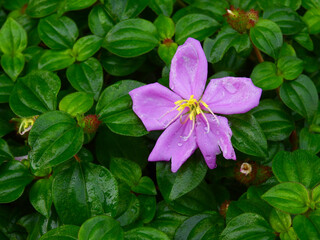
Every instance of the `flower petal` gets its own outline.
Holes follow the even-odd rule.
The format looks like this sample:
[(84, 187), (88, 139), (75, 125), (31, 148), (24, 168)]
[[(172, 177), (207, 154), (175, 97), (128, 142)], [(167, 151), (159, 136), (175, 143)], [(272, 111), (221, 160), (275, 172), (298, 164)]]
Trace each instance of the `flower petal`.
[(204, 90), (207, 77), (207, 72), (208, 64), (203, 50), (199, 41), (189, 37), (183, 45), (179, 46), (173, 58), (171, 63), (170, 74), (170, 88), (178, 94), (185, 99), (189, 99), (192, 94), (198, 101), (201, 96)]
[(197, 115), (196, 134), (197, 143), (204, 157), (208, 167), (212, 169), (216, 167), (216, 155), (220, 154), (222, 150), (224, 158), (229, 159), (236, 159), (235, 153), (232, 145), (231, 140), (232, 132), (229, 126), (227, 118), (219, 116), (216, 116), (219, 122), (213, 116), (209, 114), (205, 114), (209, 124), (209, 130), (205, 118), (201, 115)]
[(171, 164), (171, 171), (176, 172), (181, 166), (192, 154), (196, 150), (197, 146), (195, 136), (195, 131), (193, 131), (188, 139), (184, 138), (189, 134), (192, 127), (192, 122), (188, 120), (185, 124), (181, 124), (179, 120), (177, 120), (168, 127), (162, 134), (158, 139), (154, 148), (149, 156), (148, 161), (168, 161), (171, 159), (172, 163)]
[(230, 77), (223, 77), (225, 78), (212, 79), (208, 85), (202, 98), (205, 103), (208, 104), (211, 109), (214, 113), (225, 114), (235, 114), (244, 113), (257, 106), (258, 106), (262, 91), (263, 90), (255, 86), (252, 82), (250, 78)]
[(133, 110), (138, 116), (142, 121), (144, 125), (148, 131), (157, 130), (161, 130), (167, 127), (166, 125), (180, 112), (174, 109), (175, 105), (174, 102), (182, 99), (179, 96), (167, 88), (158, 83), (153, 83), (135, 89), (129, 92), (133, 102)]

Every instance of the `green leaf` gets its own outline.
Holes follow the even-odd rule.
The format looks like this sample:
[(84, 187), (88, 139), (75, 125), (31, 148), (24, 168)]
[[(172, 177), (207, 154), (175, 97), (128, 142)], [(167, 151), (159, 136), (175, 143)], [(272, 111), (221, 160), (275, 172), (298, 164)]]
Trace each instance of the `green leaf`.
[(275, 59), (277, 59), (278, 54), (279, 50), (282, 45), (283, 41), (282, 33), (281, 30), (277, 24), (269, 20), (265, 19), (260, 19), (257, 23), (253, 28), (250, 28), (250, 37), (253, 43), (256, 47), (262, 51)]
[(91, 216), (109, 214), (107, 215), (115, 216), (116, 212), (116, 207), (118, 203), (118, 186), (116, 181), (112, 174), (104, 167), (90, 163), (79, 163), (75, 161), (70, 167), (60, 172), (54, 177), (52, 190), (53, 192), (53, 199), (54, 205), (60, 218), (64, 224), (71, 224), (80, 225)]
[(169, 240), (168, 236), (164, 233), (154, 228), (148, 227), (139, 227), (126, 232), (125, 231), (125, 235), (124, 239), (127, 240), (137, 240), (135, 239), (144, 240)]
[(167, 39), (171, 39), (174, 36), (175, 32), (175, 25), (172, 19), (163, 15), (159, 15), (154, 22), (155, 27), (156, 27), (161, 40)]
[(293, 227), (299, 239), (319, 239), (320, 237), (320, 232), (318, 226), (315, 226), (311, 219), (310, 219), (303, 215), (297, 215), (299, 216), (295, 216), (293, 220)]
[(290, 227), (288, 231), (286, 232), (284, 232), (280, 233), (280, 239), (283, 240), (297, 240), (298, 238), (293, 228), (294, 227)]
[(320, 1), (318, 0), (302, 0), (302, 6), (307, 9), (316, 8), (320, 8)]
[(76, 63), (69, 66), (66, 73), (68, 80), (72, 86), (74, 88), (79, 91), (86, 92), (86, 93), (94, 95), (94, 100), (98, 100), (100, 92), (102, 88), (103, 82), (103, 70), (100, 63), (97, 59), (93, 58), (89, 58), (89, 59), (85, 61), (80, 63)]
[(233, 132), (232, 139), (232, 143), (235, 148), (244, 153), (254, 156), (266, 157), (268, 156), (267, 145), (267, 141), (265, 136), (258, 122), (253, 115), (249, 114), (243, 114), (241, 115), (233, 115), (228, 118), (231, 124), (232, 134)]
[(47, 218), (49, 218), (50, 212), (51, 212), (52, 198), (52, 177), (48, 178), (42, 179), (40, 179), (36, 182), (33, 185), (30, 190), (29, 194), (29, 198), (30, 202), (32, 205), (36, 210)]
[(0, 203), (7, 203), (12, 202), (19, 198), (22, 194), (24, 191), (25, 186), (29, 184), (33, 179), (32, 175), (29, 172), (26, 166), (25, 166), (18, 161), (13, 160), (1, 165), (0, 168)]
[(60, 89), (61, 83), (59, 77), (55, 74), (48, 71), (38, 70), (30, 73), (24, 77), (19, 79), (15, 85), (10, 98), (9, 103), (11, 108), (13, 112), (19, 116), (24, 117), (30, 117), (35, 115), (39, 115), (48, 111), (56, 109), (57, 101), (57, 95)]
[(143, 194), (137, 196), (140, 204), (140, 212), (139, 219), (137, 220), (141, 220), (144, 223), (148, 223), (152, 221), (155, 215), (156, 211), (156, 197), (154, 196), (141, 195)]
[(88, 20), (88, 24), (90, 29), (92, 33), (100, 37), (105, 37), (105, 36), (114, 25), (113, 21), (106, 11), (102, 5), (95, 5), (90, 12)]
[(263, 18), (268, 19), (274, 22), (279, 26), (281, 30), (284, 35), (290, 35), (298, 33), (305, 27), (305, 25), (298, 14), (293, 10), (289, 8), (273, 8), (266, 10), (263, 14)]
[(0, 48), (3, 53), (4, 53), (12, 56), (18, 53), (20, 53), (26, 48), (27, 44), (27, 34), (23, 27), (12, 18), (10, 16), (6, 21), (2, 27), (0, 31), (0, 43), (1, 41)]
[(179, 46), (175, 43), (171, 43), (170, 45), (162, 44), (161, 43), (158, 49), (158, 54), (161, 59), (165, 62), (167, 66), (170, 66), (171, 62), (172, 59), (178, 47)]
[(57, 228), (53, 229), (42, 236), (39, 240), (58, 240), (56, 239), (63, 240), (77, 240), (77, 239), (79, 228), (78, 226), (70, 225), (64, 225)]
[(275, 8), (275, 6), (279, 8), (280, 7), (288, 7), (292, 9), (293, 10), (298, 10), (301, 5), (301, 0), (292, 0), (280, 1), (282, 2), (275, 0), (260, 0), (257, 2), (263, 10), (265, 10)]
[(290, 214), (284, 212), (277, 209), (273, 209), (270, 214), (270, 218), (269, 220), (270, 224), (275, 231), (280, 233), (288, 231), (291, 226), (292, 223), (291, 216)]
[(204, 213), (195, 215), (187, 219), (180, 225), (175, 234), (174, 240), (178, 240), (183, 239), (196, 240), (217, 239), (221, 232), (224, 228), (224, 222), (222, 218), (218, 213), (214, 212)]
[(81, 225), (79, 232), (78, 239), (81, 240), (106, 240), (104, 239), (113, 240), (119, 240), (124, 239), (123, 235), (124, 235), (123, 231), (119, 223), (111, 217), (109, 216), (97, 216), (89, 219)]
[(311, 121), (313, 117), (317, 110), (318, 104), (318, 94), (315, 86), (311, 79), (305, 75), (300, 75), (296, 80), (283, 83), (280, 89), (280, 96), (282, 100), (287, 106), (301, 115), (307, 118), (307, 120)]
[(308, 150), (309, 152), (313, 154), (317, 154), (320, 150), (320, 135), (316, 133), (313, 133), (309, 132), (308, 128), (304, 128), (300, 131), (299, 138), (299, 143), (300, 149)]
[(102, 43), (102, 39), (100, 37), (93, 35), (87, 35), (77, 40), (73, 47), (73, 52), (75, 56), (77, 61), (84, 61), (95, 54), (100, 48)]
[(59, 7), (61, 8), (59, 9), (61, 14), (64, 12), (70, 11), (79, 10), (90, 7), (90, 6), (94, 4), (97, 0), (62, 0)]
[(59, 110), (64, 111), (71, 115), (73, 117), (86, 113), (93, 105), (94, 102), (92, 94), (87, 93), (83, 92), (76, 92), (67, 95), (60, 101), (59, 106)]
[(285, 80), (292, 80), (296, 78), (302, 73), (303, 69), (303, 61), (300, 59), (296, 57), (292, 56), (288, 56), (279, 58), (277, 64), (278, 70)]
[(142, 19), (128, 19), (117, 24), (109, 31), (105, 38), (103, 45), (108, 51), (122, 57), (135, 57), (141, 55), (150, 51), (157, 46), (158, 42), (158, 38), (157, 31), (154, 25), (150, 22), (146, 20)]
[(111, 54), (107, 53), (102, 54), (102, 55), (100, 60), (102, 65), (106, 72), (114, 76), (125, 76), (130, 74), (133, 73), (140, 68), (145, 61), (146, 60), (146, 56), (144, 55), (132, 58), (123, 58), (116, 55)]
[(38, 25), (38, 31), (40, 39), (51, 49), (71, 49), (79, 35), (78, 29), (76, 23), (71, 19), (65, 16), (60, 17), (54, 14), (47, 17), (41, 19)]
[(283, 182), (273, 187), (265, 193), (262, 197), (267, 202), (274, 207), (291, 214), (300, 214), (304, 213), (308, 210), (309, 194), (306, 188), (301, 184), (293, 182)]
[(3, 162), (8, 161), (13, 159), (13, 157), (12, 153), (11, 153), (8, 145), (5, 140), (4, 140), (0, 138), (0, 166)]
[(115, 177), (121, 180), (131, 186), (137, 185), (142, 175), (141, 169), (139, 165), (132, 161), (126, 159), (118, 158), (112, 158), (111, 161), (110, 166), (110, 170)]
[(6, 1), (2, 2), (3, 7), (7, 9), (12, 11), (13, 10), (18, 10), (19, 8), (19, 10), (26, 4), (27, 4), (28, 1), (26, 0), (14, 0), (10, 1)]
[(318, 183), (320, 182), (320, 172), (319, 168), (320, 164), (320, 159), (316, 156), (311, 154), (304, 150), (297, 150), (293, 152), (288, 152), (282, 151), (278, 153), (274, 158), (272, 165), (272, 169), (274, 174), (279, 182), (298, 182), (304, 185), (308, 188), (312, 188)]
[(296, 42), (297, 42), (303, 47), (310, 51), (312, 51), (314, 48), (314, 46), (309, 34), (305, 32), (301, 32), (297, 34), (293, 37)]
[(172, 201), (182, 196), (191, 191), (198, 186), (205, 176), (207, 171), (207, 167), (204, 162), (205, 161), (200, 161), (194, 157), (190, 157), (186, 163), (182, 165), (182, 166), (177, 173), (172, 173), (170, 164), (161, 162), (157, 162), (156, 172), (157, 176), (157, 181), (160, 191), (162, 195), (166, 201)]
[(320, 185), (318, 185), (312, 190), (311, 197), (311, 198), (315, 205), (315, 208), (319, 209), (320, 207)]
[(245, 213), (236, 217), (229, 222), (224, 230), (221, 234), (219, 239), (224, 240), (241, 240), (245, 239), (266, 240), (274, 240), (275, 236), (272, 229), (264, 218), (257, 214), (253, 213)]
[(96, 109), (96, 114), (100, 116), (100, 120), (108, 126), (110, 130), (116, 133), (128, 136), (142, 136), (148, 134), (139, 118), (136, 116), (132, 109), (132, 102), (131, 97), (127, 94), (132, 90), (143, 85), (141, 82), (130, 80), (122, 80), (106, 88), (102, 93), (97, 104)]
[(151, 195), (156, 195), (157, 193), (154, 183), (150, 177), (144, 176), (139, 181), (136, 186), (134, 186), (131, 188), (133, 192), (142, 194)]
[(4, 74), (0, 75), (0, 103), (5, 103), (9, 102), (9, 98), (11, 94), (12, 90), (14, 86), (14, 82), (8, 77)]
[(23, 54), (19, 52), (16, 52), (14, 55), (10, 54), (6, 54), (2, 55), (1, 60), (1, 65), (3, 69), (10, 78), (14, 81), (15, 81), (22, 71), (24, 67), (25, 62), (25, 58)]
[(127, 0), (123, 1), (111, 0), (104, 0), (104, 5), (108, 13), (112, 18), (117, 20), (118, 21), (122, 21), (127, 19), (136, 17), (141, 12), (146, 8), (148, 4), (148, 0)]
[(41, 18), (46, 16), (56, 11), (58, 7), (59, 3), (59, 1), (53, 0), (29, 0), (27, 9), (26, 11), (29, 16), (35, 18)]
[(205, 38), (210, 36), (214, 34), (218, 29), (220, 25), (216, 20), (206, 15), (202, 14), (189, 14), (179, 19), (179, 20), (176, 24), (176, 34), (175, 39), (178, 44), (183, 44), (188, 37), (196, 38), (200, 41), (204, 40)]
[(157, 15), (161, 15), (168, 16), (168, 17), (172, 14), (173, 10), (173, 8), (175, 1), (173, 0), (150, 0), (149, 5), (149, 6)]
[(281, 141), (289, 137), (295, 126), (291, 116), (287, 113), (285, 107), (280, 102), (270, 99), (265, 99), (259, 103), (259, 106), (253, 109), (251, 112), (259, 123), (267, 139), (271, 141)]
[(316, 9), (311, 9), (306, 12), (303, 17), (303, 21), (307, 24), (309, 31), (310, 34), (315, 34), (320, 33), (320, 27), (318, 23), (319, 23), (320, 19), (320, 9), (318, 8)]
[(72, 54), (72, 50), (47, 50), (41, 57), (39, 60), (38, 67), (40, 69), (42, 69), (50, 71), (55, 71), (60, 70), (66, 68), (75, 62), (75, 58)]
[(74, 119), (66, 113), (58, 111), (52, 111), (44, 114), (39, 117), (34, 124), (29, 134), (28, 142), (32, 149), (29, 153), (29, 158), (31, 162), (31, 166), (34, 171), (39, 170), (43, 170), (47, 168), (55, 166), (68, 160), (71, 158), (81, 149), (83, 141), (83, 130), (79, 127), (77, 125)]
[(264, 90), (270, 90), (278, 88), (283, 82), (283, 80), (282, 76), (278, 76), (277, 71), (276, 65), (274, 63), (265, 61), (267, 62), (265, 62), (259, 63), (259, 64), (255, 66), (250, 76), (253, 82), (256, 86), (261, 88)]

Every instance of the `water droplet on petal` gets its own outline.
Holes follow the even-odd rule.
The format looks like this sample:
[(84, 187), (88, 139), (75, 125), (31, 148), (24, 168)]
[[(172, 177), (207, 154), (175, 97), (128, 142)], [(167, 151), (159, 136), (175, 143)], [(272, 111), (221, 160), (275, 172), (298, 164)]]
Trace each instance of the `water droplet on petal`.
[(236, 92), (237, 90), (237, 89), (234, 85), (230, 83), (226, 83), (224, 86), (225, 90), (232, 94)]
[(182, 145), (182, 143), (180, 142), (177, 144), (180, 148)]

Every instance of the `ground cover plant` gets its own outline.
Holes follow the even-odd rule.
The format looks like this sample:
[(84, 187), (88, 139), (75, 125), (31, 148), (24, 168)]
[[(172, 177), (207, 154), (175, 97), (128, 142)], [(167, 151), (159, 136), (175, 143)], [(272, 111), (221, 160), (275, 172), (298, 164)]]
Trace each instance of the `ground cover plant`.
[(320, 0), (89, 0), (0, 0), (0, 138), (0, 240), (72, 239), (89, 240), (173, 239), (266, 240), (272, 239), (293, 240), (320, 239), (320, 114), (318, 106), (320, 85)]

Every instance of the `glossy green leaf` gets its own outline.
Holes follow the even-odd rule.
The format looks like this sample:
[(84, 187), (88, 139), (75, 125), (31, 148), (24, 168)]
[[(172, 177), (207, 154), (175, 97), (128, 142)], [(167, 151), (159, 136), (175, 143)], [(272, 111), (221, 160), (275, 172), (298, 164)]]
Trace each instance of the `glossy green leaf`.
[(302, 0), (302, 6), (307, 9), (314, 8), (320, 8), (320, 1), (318, 0)]
[(273, 187), (266, 192), (266, 193), (261, 197), (271, 205), (276, 208), (285, 212), (293, 214), (300, 214), (304, 213), (308, 210), (309, 194), (306, 188), (301, 184), (293, 182), (283, 182)]
[(40, 69), (51, 71), (55, 71), (60, 70), (66, 68), (75, 62), (75, 58), (72, 54), (72, 50), (47, 50), (41, 57), (39, 60), (38, 67)]
[(318, 185), (312, 190), (311, 197), (311, 198), (315, 205), (315, 208), (320, 209), (320, 185)]
[(292, 222), (290, 214), (284, 212), (277, 209), (273, 209), (270, 214), (270, 216), (269, 221), (272, 227), (276, 232), (280, 232), (280, 233), (288, 231), (291, 226)]
[(311, 51), (315, 48), (314, 47), (312, 39), (311, 39), (309, 34), (306, 32), (301, 32), (297, 34), (293, 37), (296, 42), (297, 42), (302, 46), (308, 50)]
[(55, 240), (59, 239), (60, 240), (77, 240), (77, 239), (79, 228), (78, 226), (70, 225), (64, 225), (57, 228), (53, 229), (45, 234), (39, 239), (42, 240)]
[(303, 17), (303, 21), (307, 24), (309, 31), (310, 34), (315, 34), (320, 33), (320, 27), (318, 23), (320, 19), (320, 9), (318, 8), (316, 9), (311, 9), (306, 12)]
[(146, 240), (169, 240), (168, 236), (164, 233), (154, 228), (148, 227), (140, 227), (136, 228), (126, 232), (125, 233), (124, 239), (127, 240), (133, 240), (137, 239)]
[(32, 186), (29, 193), (29, 198), (30, 202), (32, 205), (36, 210), (47, 218), (49, 218), (50, 212), (51, 212), (52, 198), (52, 177), (49, 178), (41, 179), (40, 179), (32, 185)]
[(132, 161), (126, 159), (118, 158), (112, 158), (111, 161), (110, 166), (110, 170), (115, 177), (121, 180), (131, 186), (137, 185), (142, 175), (141, 169), (138, 164)]
[(31, 166), (33, 170), (42, 170), (57, 165), (70, 159), (81, 149), (83, 142), (83, 130), (79, 127), (77, 125), (75, 121), (69, 114), (58, 111), (51, 111), (40, 116), (36, 121), (29, 134), (28, 142), (32, 149), (29, 153), (29, 158), (31, 162)]
[(176, 24), (176, 34), (175, 39), (178, 44), (183, 44), (188, 37), (196, 38), (200, 41), (204, 40), (205, 38), (210, 36), (214, 34), (218, 29), (220, 25), (219, 24), (216, 20), (206, 15), (202, 14), (189, 14), (179, 19), (179, 20)]
[(105, 37), (105, 36), (113, 26), (114, 25), (113, 21), (106, 11), (102, 5), (96, 5), (98, 6), (94, 6), (90, 12), (88, 20), (88, 24), (90, 29), (92, 33), (100, 37)]
[(72, 116), (74, 117), (85, 113), (92, 107), (94, 102), (92, 94), (87, 93), (83, 92), (76, 92), (67, 95), (60, 101), (59, 106), (59, 110), (66, 112)]
[(137, 220), (141, 220), (144, 223), (148, 223), (152, 221), (155, 215), (156, 211), (156, 205), (157, 205), (155, 196), (151, 196), (140, 194), (142, 195), (138, 195), (138, 199), (140, 204), (140, 212), (139, 219)]
[(47, 17), (40, 20), (38, 27), (39, 37), (49, 48), (54, 49), (71, 49), (73, 46), (79, 34), (77, 26), (73, 20), (65, 16), (59, 17), (56, 15), (52, 15)]
[(77, 61), (84, 61), (95, 54), (100, 48), (102, 43), (102, 38), (99, 37), (94, 35), (88, 35), (77, 40), (73, 47), (73, 52), (75, 56)]
[(0, 103), (4, 103), (9, 102), (9, 98), (11, 94), (12, 90), (14, 86), (14, 83), (7, 75), (3, 74), (1, 75), (0, 76)]
[(48, 111), (56, 109), (57, 101), (57, 95), (60, 89), (61, 83), (59, 77), (55, 74), (48, 71), (38, 70), (30, 73), (24, 77), (19, 79), (15, 85), (10, 98), (9, 103), (11, 108), (16, 115), (23, 117), (30, 117), (35, 115), (39, 115)]
[(299, 138), (299, 143), (300, 149), (303, 149), (308, 151), (313, 154), (317, 154), (320, 150), (320, 135), (316, 133), (309, 132), (308, 128), (304, 128), (300, 131)]
[(158, 42), (158, 38), (157, 31), (154, 25), (150, 22), (146, 20), (142, 19), (128, 19), (117, 24), (109, 31), (105, 38), (103, 45), (107, 50), (119, 56), (124, 57), (135, 57), (141, 55), (150, 51), (157, 46)]
[(280, 58), (279, 59), (277, 63), (278, 70), (283, 78), (287, 80), (292, 80), (296, 78), (302, 73), (303, 69), (303, 61), (300, 59), (292, 56), (289, 56)]
[(174, 36), (175, 32), (175, 25), (172, 19), (163, 15), (159, 15), (154, 22), (155, 27), (156, 26), (159, 36), (161, 40), (167, 39), (171, 39)]
[[(116, 220), (119, 221), (121, 226), (126, 226), (130, 224), (131, 224), (137, 220), (140, 214), (140, 204), (139, 200), (136, 195), (133, 194), (129, 192), (125, 193), (127, 194), (124, 196), (121, 193), (121, 189), (120, 192), (119, 199), (123, 198), (121, 197), (126, 197), (127, 198), (126, 202), (127, 204), (124, 209), (124, 212), (118, 216)], [(126, 189), (127, 192), (129, 189)]]
[(249, 114), (243, 114), (241, 115), (233, 115), (228, 118), (231, 124), (232, 134), (233, 132), (232, 139), (232, 143), (235, 148), (244, 153), (255, 156), (266, 157), (268, 156), (267, 147), (267, 143), (266, 138), (258, 122), (253, 115)]
[(10, 78), (14, 81), (16, 80), (19, 75), (22, 71), (24, 67), (25, 61), (24, 55), (22, 53), (18, 52), (17, 51), (14, 55), (8, 54), (6, 54), (2, 55), (1, 60), (1, 65), (3, 69)]
[(205, 176), (207, 171), (207, 167), (203, 161), (200, 161), (194, 157), (192, 157), (181, 167), (177, 173), (171, 173), (171, 167), (169, 163), (158, 162), (156, 172), (157, 170), (157, 181), (160, 191), (162, 195), (166, 201), (172, 201), (180, 197), (189, 192), (199, 185)]
[(283, 34), (288, 35), (299, 33), (305, 26), (304, 22), (303, 22), (298, 14), (293, 10), (289, 8), (273, 8), (269, 9), (263, 13), (263, 18), (268, 19), (276, 23), (280, 28)]
[(175, 234), (174, 240), (186, 239), (195, 240), (218, 239), (218, 237), (224, 228), (224, 222), (222, 218), (218, 213), (214, 212), (207, 212), (209, 213), (204, 213), (193, 216), (187, 219), (180, 225)]
[(53, 202), (59, 216), (63, 223), (79, 225), (92, 216), (106, 214), (110, 214), (114, 216), (116, 212), (116, 207), (118, 203), (118, 186), (116, 180), (108, 170), (101, 166), (90, 163), (80, 163), (74, 162), (70, 167), (58, 173), (53, 180)]
[(271, 21), (266, 19), (263, 19), (258, 21), (256, 25), (252, 28), (250, 30), (250, 37), (253, 43), (256, 47), (262, 51), (275, 59), (277, 58), (278, 52), (283, 43), (283, 39), (281, 30), (277, 24)]
[(298, 238), (293, 228), (294, 227), (290, 227), (288, 231), (286, 232), (284, 232), (280, 233), (280, 239), (283, 240), (297, 240)]
[(0, 203), (7, 203), (12, 202), (19, 198), (22, 194), (24, 191), (25, 186), (29, 184), (33, 179), (32, 175), (29, 172), (26, 166), (25, 166), (18, 161), (13, 160), (1, 165), (0, 168)]
[(229, 222), (226, 227), (221, 234), (220, 239), (223, 240), (241, 240), (245, 239), (266, 240), (274, 240), (275, 238), (274, 234), (272, 229), (264, 218), (257, 214), (253, 213), (245, 213), (236, 217)]
[(311, 79), (305, 75), (300, 75), (296, 80), (292, 81), (286, 82), (281, 86), (280, 91), (280, 96), (282, 100), (287, 106), (301, 115), (305, 117), (310, 121), (316, 112), (318, 104), (318, 94), (315, 86)]
[(99, 61), (94, 58), (90, 58), (82, 63), (75, 63), (68, 67), (66, 74), (69, 81), (73, 88), (79, 91), (85, 92), (94, 95), (94, 100), (98, 100), (99, 95), (102, 88), (103, 82), (103, 71)]
[(5, 140), (4, 140), (0, 138), (0, 166), (3, 162), (8, 161), (9, 161), (13, 159), (13, 155), (12, 154), (10, 151), (9, 147)]
[(140, 56), (132, 58), (123, 58), (113, 54), (105, 53), (106, 54), (102, 54), (102, 56), (100, 60), (102, 65), (106, 72), (114, 76), (125, 76), (130, 74), (133, 73), (140, 68), (145, 61), (146, 59), (145, 55)]
[(58, 7), (59, 3), (59, 1), (55, 0), (29, 0), (27, 10), (26, 9), (27, 14), (31, 17), (37, 18), (41, 18), (46, 16), (56, 11)]
[(175, 1), (173, 0), (150, 0), (149, 3), (149, 7), (158, 15), (170, 16), (172, 13)]
[(104, 0), (104, 5), (107, 11), (113, 19), (115, 19), (118, 21), (122, 21), (127, 19), (136, 17), (147, 5), (148, 4), (148, 0), (126, 0), (122, 1), (112, 0)]
[(128, 136), (142, 136), (148, 134), (139, 118), (136, 116), (132, 109), (132, 102), (131, 97), (127, 94), (132, 90), (143, 85), (142, 83), (136, 81), (130, 80), (123, 80), (116, 83), (106, 88), (102, 93), (97, 104), (96, 112), (100, 117), (99, 119), (103, 122), (108, 126), (110, 130), (116, 133)]
[(26, 4), (27, 4), (27, 0), (14, 0), (10, 1), (7, 1), (3, 2), (3, 7), (9, 10), (17, 10), (21, 8)]
[(261, 88), (264, 90), (270, 90), (275, 89), (280, 86), (283, 82), (283, 77), (278, 75), (276, 66), (274, 63), (265, 61), (255, 66), (250, 76), (253, 82), (256, 86)]
[(60, 4), (60, 9), (61, 13), (69, 11), (79, 10), (90, 7), (90, 6), (94, 4), (97, 0), (62, 0)]
[(252, 113), (256, 119), (259, 123), (267, 139), (273, 141), (281, 141), (289, 137), (291, 133), (294, 129), (294, 123), (291, 116), (287, 112), (283, 105), (281, 103), (271, 99), (265, 99), (259, 103), (259, 106), (253, 109)]
[(21, 52), (26, 48), (27, 44), (27, 34), (23, 27), (12, 18), (9, 17), (6, 21), (2, 27), (0, 31), (0, 43), (1, 41), (0, 47), (1, 51), (6, 54), (11, 55), (11, 56)]
[(176, 43), (173, 43), (169, 45), (164, 44), (160, 44), (159, 48), (158, 49), (158, 54), (161, 59), (165, 62), (167, 66), (170, 66), (171, 62), (172, 59), (177, 50), (178, 46)]
[(292, 0), (280, 1), (282, 2), (275, 0), (262, 0), (258, 1), (259, 6), (264, 10), (271, 9), (275, 7), (288, 7), (292, 9), (293, 10), (297, 10), (301, 5), (301, 0)]
[(151, 195), (155, 195), (157, 194), (156, 189), (154, 183), (151, 178), (150, 178), (146, 176), (142, 177), (136, 185), (131, 188), (133, 192), (142, 194)]
[(119, 223), (111, 217), (109, 216), (97, 216), (89, 219), (81, 225), (79, 232), (78, 239), (81, 240), (104, 240), (106, 239), (111, 240), (120, 240), (124, 239), (123, 234), (124, 236), (124, 233)]
[(293, 227), (299, 239), (319, 239), (320, 237), (320, 232), (318, 226), (315, 226), (313, 222), (310, 219), (303, 215), (297, 215), (299, 216), (295, 216), (293, 220)]

